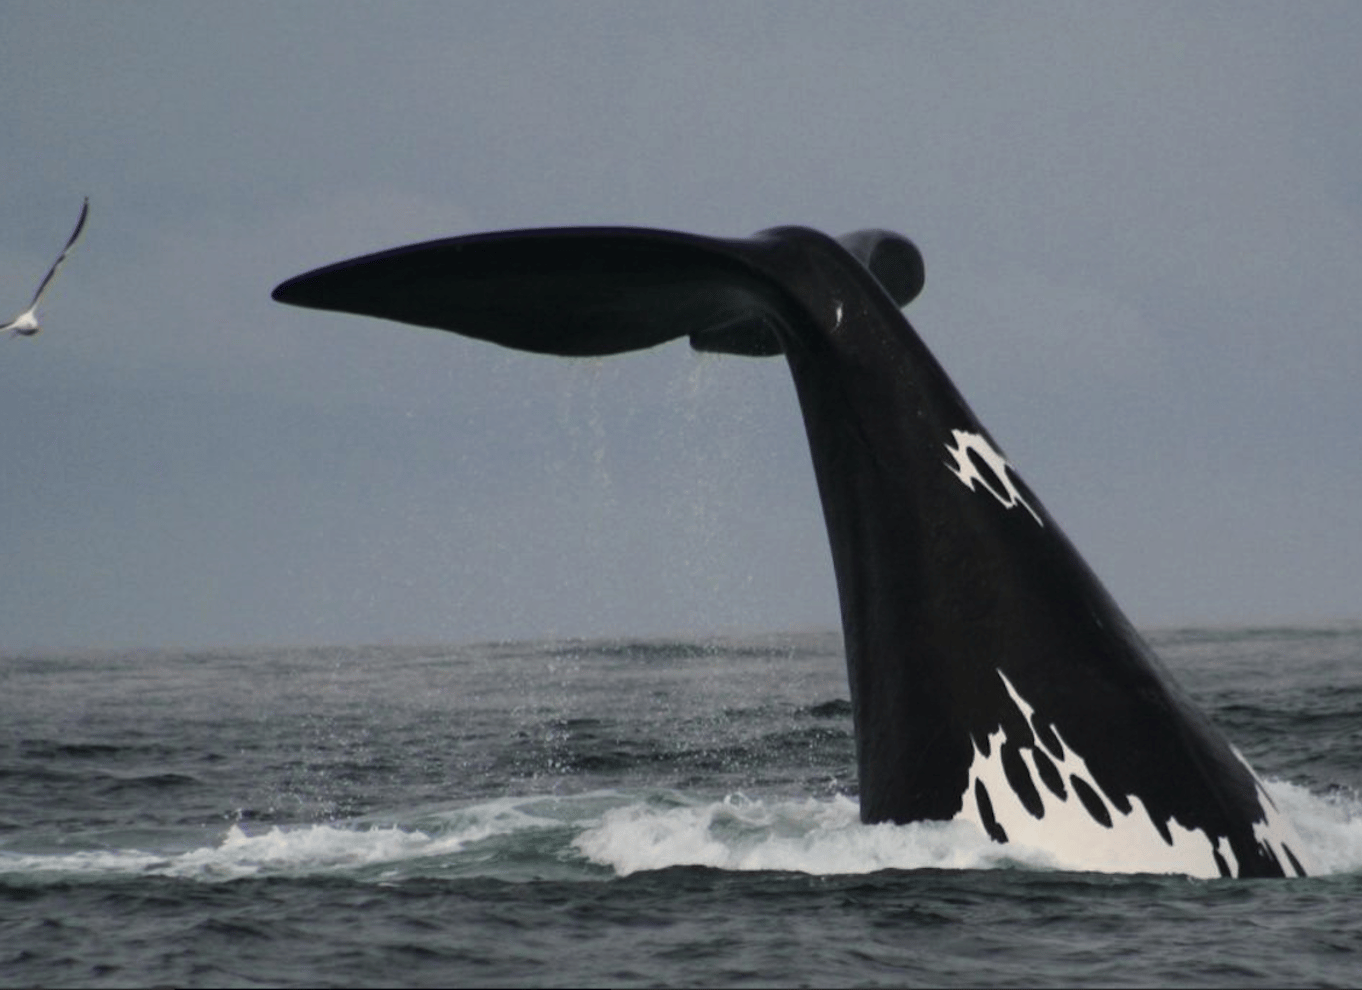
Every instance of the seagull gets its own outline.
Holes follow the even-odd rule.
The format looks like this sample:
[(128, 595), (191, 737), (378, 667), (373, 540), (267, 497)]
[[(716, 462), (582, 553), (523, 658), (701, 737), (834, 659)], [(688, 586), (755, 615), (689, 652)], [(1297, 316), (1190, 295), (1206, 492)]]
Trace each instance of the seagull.
[(0, 327), (0, 333), (8, 332), (13, 335), (34, 336), (40, 331), (36, 310), (43, 295), (56, 273), (79, 238), (83, 231), (89, 211), (88, 197), (86, 197), (76, 226), (61, 253), (48, 271), (38, 288), (28, 308), (20, 313), (12, 320)]

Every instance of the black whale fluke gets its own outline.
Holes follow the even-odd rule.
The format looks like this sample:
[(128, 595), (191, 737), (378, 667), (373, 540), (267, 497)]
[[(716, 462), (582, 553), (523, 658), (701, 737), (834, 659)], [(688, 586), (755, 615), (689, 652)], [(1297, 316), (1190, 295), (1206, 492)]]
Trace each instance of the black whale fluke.
[(861, 813), (864, 822), (971, 822), (994, 840), (1039, 848), (1063, 868), (1221, 876), (1305, 874), (1300, 840), (1242, 757), (1180, 691), (980, 423), (901, 311), (924, 286), (922, 255), (900, 235), (871, 229), (834, 239), (807, 228), (783, 227), (738, 240), (636, 228), (570, 228), (486, 233), (407, 246), (336, 264), (287, 281), (273, 292), (280, 302), (391, 319), (459, 333), (524, 350), (567, 356), (602, 355), (647, 348), (684, 335), (698, 349), (760, 356), (784, 353), (796, 385), (821, 496), (838, 586), (857, 748)]
[[(679, 233), (635, 228), (567, 228), (487, 233), (406, 246), (329, 266), (287, 281), (276, 288), (272, 298), (283, 303), (380, 317), (456, 332), (517, 349), (564, 356), (596, 356), (646, 348), (682, 336), (693, 336), (699, 345), (730, 339), (739, 348), (750, 333), (743, 353), (777, 354), (781, 348), (770, 332), (784, 302), (779, 285), (758, 265), (760, 240), (722, 240)], [(921, 256), (909, 240), (883, 231), (862, 231), (841, 239), (852, 253), (869, 266), (901, 307), (920, 292), (924, 278)]]

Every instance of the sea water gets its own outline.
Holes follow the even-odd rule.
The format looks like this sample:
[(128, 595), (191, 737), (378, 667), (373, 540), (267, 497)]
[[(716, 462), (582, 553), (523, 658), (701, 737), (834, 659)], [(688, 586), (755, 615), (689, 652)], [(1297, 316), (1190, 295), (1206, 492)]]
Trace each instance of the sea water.
[(1362, 973), (1362, 627), (1168, 630), (1150, 638), (1176, 676), (1258, 770), (1308, 846), (1318, 875), (1294, 880), (1194, 880), (1180, 876), (1121, 876), (1057, 871), (1041, 853), (995, 844), (968, 824), (861, 825), (857, 814), (854, 746), (839, 635), (814, 633), (710, 639), (11, 655), (0, 658), (0, 985), (184, 986), (543, 985), (1358, 985)]

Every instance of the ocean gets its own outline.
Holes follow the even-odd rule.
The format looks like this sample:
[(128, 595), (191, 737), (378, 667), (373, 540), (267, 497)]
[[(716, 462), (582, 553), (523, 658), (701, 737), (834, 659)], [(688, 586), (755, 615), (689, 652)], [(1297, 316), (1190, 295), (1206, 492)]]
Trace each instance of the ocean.
[(997, 846), (968, 824), (861, 825), (857, 816), (854, 748), (840, 634), (815, 632), (732, 638), (25, 654), (0, 656), (0, 986), (956, 986), (1355, 986), (1362, 982), (1362, 626), (1340, 626), (1166, 630), (1149, 637), (1175, 675), (1252, 763), (1298, 828), (1319, 874), (1292, 880), (1217, 880), (1063, 872), (1022, 848)]

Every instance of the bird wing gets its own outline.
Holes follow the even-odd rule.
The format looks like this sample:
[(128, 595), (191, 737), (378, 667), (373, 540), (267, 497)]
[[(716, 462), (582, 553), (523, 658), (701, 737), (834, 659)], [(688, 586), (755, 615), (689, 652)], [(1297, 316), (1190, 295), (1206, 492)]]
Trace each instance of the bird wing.
[(85, 225), (89, 210), (88, 197), (86, 197), (76, 226), (61, 253), (49, 270), (39, 286), (27, 311), (32, 312), (36, 307), (40, 299), (59, 268), (82, 233)]

